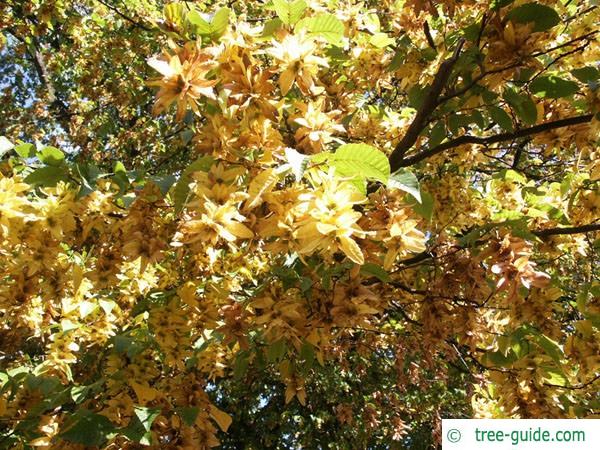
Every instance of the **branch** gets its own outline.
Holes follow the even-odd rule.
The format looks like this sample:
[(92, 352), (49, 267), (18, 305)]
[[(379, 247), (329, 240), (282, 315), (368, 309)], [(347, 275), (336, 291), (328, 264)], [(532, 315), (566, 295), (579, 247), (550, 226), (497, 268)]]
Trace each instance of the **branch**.
[(587, 382), (576, 385), (564, 386), (554, 384), (550, 383), (544, 383), (545, 386), (554, 387), (562, 389), (575, 390), (582, 389), (592, 384), (596, 381), (600, 379), (600, 374), (598, 374)]
[(389, 158), (392, 171), (398, 170), (405, 153), (413, 146), (422, 130), (425, 126), (429, 117), (439, 104), (439, 97), (445, 86), (455, 64), (459, 57), (465, 40), (461, 40), (458, 44), (452, 56), (444, 61), (440, 66), (437, 72), (426, 96), (420, 108), (417, 112), (405, 135), (395, 148)]
[[(537, 230), (532, 230), (531, 233), (541, 238), (557, 235), (579, 234), (592, 232), (596, 231), (600, 231), (600, 222), (571, 227), (560, 227)], [(398, 262), (403, 266), (408, 266), (416, 264), (426, 260), (438, 258), (432, 251), (424, 251), (410, 258)], [(480, 245), (486, 243), (486, 240), (475, 241), (475, 245)], [(455, 246), (458, 251), (471, 247)], [(443, 255), (442, 257), (449, 256), (447, 255)]]
[(541, 238), (548, 237), (556, 235), (564, 235), (585, 233), (597, 231), (600, 231), (600, 223), (593, 223), (579, 226), (571, 227), (559, 227), (533, 231), (533, 234)]
[(115, 7), (109, 4), (102, 0), (96, 0), (100, 3), (120, 16), (127, 21), (131, 23), (136, 27), (148, 32), (152, 31), (152, 29), (137, 21), (123, 13)]
[(441, 144), (430, 149), (428, 149), (410, 157), (396, 161), (396, 167), (392, 166), (393, 171), (403, 167), (408, 167), (430, 157), (452, 148), (467, 144), (487, 145), (515, 139), (532, 135), (559, 128), (586, 123), (592, 120), (594, 114), (585, 114), (587, 115), (576, 116), (544, 123), (512, 132), (503, 133), (485, 137), (481, 137), (469, 135), (464, 135)]
[(68, 132), (69, 126), (68, 118), (72, 115), (67, 105), (57, 94), (54, 84), (48, 71), (42, 54), (39, 49), (35, 36), (31, 36), (31, 44), (28, 44), (26, 40), (20, 36), (13, 30), (8, 27), (7, 32), (24, 45), (26, 53), (30, 58), (40, 83), (46, 88), (48, 99), (50, 106), (58, 110), (60, 114), (55, 114), (56, 117), (66, 131)]

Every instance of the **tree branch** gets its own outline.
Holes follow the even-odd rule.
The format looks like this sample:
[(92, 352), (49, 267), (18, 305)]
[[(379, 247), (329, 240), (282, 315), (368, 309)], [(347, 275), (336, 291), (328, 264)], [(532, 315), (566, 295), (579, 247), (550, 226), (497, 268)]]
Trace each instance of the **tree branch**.
[(390, 164), (393, 172), (398, 169), (405, 153), (413, 146), (422, 130), (425, 126), (429, 117), (439, 104), (439, 98), (446, 84), (454, 66), (459, 57), (465, 40), (461, 40), (458, 44), (452, 56), (444, 61), (439, 67), (437, 72), (426, 96), (422, 104), (408, 128), (406, 133), (402, 139), (395, 148), (390, 157)]
[(593, 223), (579, 226), (571, 227), (559, 227), (533, 231), (533, 234), (541, 238), (546, 237), (557, 235), (562, 235), (575, 234), (586, 233), (596, 231), (600, 231), (600, 223)]
[(96, 0), (100, 3), (120, 16), (127, 21), (131, 23), (136, 27), (148, 32), (152, 31), (152, 29), (139, 22), (128, 16), (115, 7), (109, 4), (102, 0)]
[(31, 36), (31, 44), (28, 44), (26, 40), (20, 36), (13, 30), (8, 27), (7, 32), (24, 45), (26, 52), (32, 63), (40, 83), (46, 88), (48, 101), (51, 107), (58, 111), (58, 114), (54, 113), (56, 118), (67, 133), (70, 125), (68, 118), (72, 115), (67, 105), (58, 95), (51, 77), (48, 71), (42, 54), (40, 50), (37, 41), (34, 36)]
[(464, 135), (423, 151), (413, 156), (397, 161), (395, 166), (391, 166), (393, 171), (403, 167), (408, 167), (430, 157), (452, 148), (467, 144), (487, 145), (528, 136), (559, 128), (586, 123), (592, 120), (594, 114), (587, 114), (544, 123), (514, 131), (485, 137), (481, 137), (469, 135)]
[[(600, 222), (594, 222), (594, 223), (571, 227), (559, 227), (537, 230), (532, 230), (531, 233), (541, 238), (557, 235), (562, 235), (579, 234), (600, 231)], [(399, 261), (399, 264), (406, 266), (410, 266), (430, 259), (434, 259), (438, 257), (433, 251), (430, 250), (419, 253), (412, 257)], [(476, 241), (476, 245), (480, 245), (486, 243), (485, 239), (480, 241)], [(460, 251), (469, 247), (455, 246)]]

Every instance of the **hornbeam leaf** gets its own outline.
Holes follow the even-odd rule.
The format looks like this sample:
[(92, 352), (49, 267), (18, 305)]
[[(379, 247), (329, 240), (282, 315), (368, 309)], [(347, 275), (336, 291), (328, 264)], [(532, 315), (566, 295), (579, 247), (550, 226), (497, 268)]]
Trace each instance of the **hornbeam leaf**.
[(303, 19), (296, 25), (296, 29), (305, 29), (312, 34), (324, 37), (331, 45), (339, 44), (343, 36), (345, 28), (343, 23), (332, 14), (321, 14), (317, 16)]
[(391, 171), (389, 162), (385, 154), (379, 150), (367, 144), (344, 144), (338, 148), (334, 154), (330, 155), (329, 162), (336, 170), (339, 175), (346, 177), (357, 177), (361, 179), (371, 179), (387, 184)]
[(301, 18), (307, 6), (305, 0), (297, 0), (293, 1), (281, 0), (273, 0), (274, 8), (278, 16), (284, 24), (289, 25), (295, 25)]
[(419, 203), (422, 203), (421, 193), (418, 180), (414, 174), (408, 170), (404, 169), (400, 169), (392, 174), (389, 179), (388, 183), (388, 187), (395, 188), (399, 189), (408, 193), (414, 197)]
[(545, 76), (537, 78), (530, 83), (530, 90), (536, 95), (541, 97), (557, 99), (555, 98), (567, 97), (574, 94), (579, 90), (579, 86), (577, 83), (554, 76)]
[(531, 2), (519, 6), (509, 11), (507, 16), (511, 21), (519, 23), (533, 23), (534, 27), (532, 31), (537, 32), (545, 31), (560, 23), (560, 17), (554, 9), (536, 2)]

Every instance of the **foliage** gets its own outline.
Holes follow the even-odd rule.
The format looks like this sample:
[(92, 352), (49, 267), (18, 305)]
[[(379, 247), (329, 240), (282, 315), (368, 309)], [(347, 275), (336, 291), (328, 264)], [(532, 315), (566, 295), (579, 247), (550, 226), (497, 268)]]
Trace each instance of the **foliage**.
[(135, 448), (434, 448), (439, 444), (441, 417), (545, 418), (596, 417), (600, 411), (600, 260), (600, 137), (600, 11), (595, 2), (579, 1), (283, 0), (258, 1), (58, 0), (7, 0), (0, 5), (0, 86), (0, 448), (30, 449)]

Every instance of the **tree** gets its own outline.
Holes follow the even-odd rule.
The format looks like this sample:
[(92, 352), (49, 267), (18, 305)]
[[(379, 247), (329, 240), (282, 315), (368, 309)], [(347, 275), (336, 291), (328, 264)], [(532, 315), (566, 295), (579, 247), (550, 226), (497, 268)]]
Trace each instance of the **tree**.
[(1, 4), (0, 107), (0, 295), (0, 448), (97, 448), (434, 448), (439, 444), (441, 417), (550, 418), (591, 417), (600, 412), (599, 160), (600, 11), (594, 1), (315, 1), (301, 0), (177, 2), (150, 0), (9, 0)]

